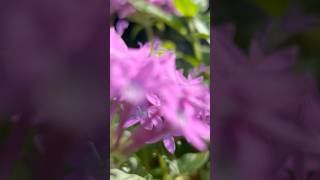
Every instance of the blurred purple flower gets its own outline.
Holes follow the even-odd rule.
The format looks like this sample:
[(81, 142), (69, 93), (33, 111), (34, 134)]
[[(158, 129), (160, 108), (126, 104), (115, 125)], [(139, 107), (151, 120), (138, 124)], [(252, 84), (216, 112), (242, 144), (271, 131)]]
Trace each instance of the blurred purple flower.
[[(306, 129), (304, 123), (314, 126), (309, 124), (311, 114), (314, 120), (318, 115), (319, 101), (317, 100), (310, 103), (311, 98), (308, 94), (317, 94), (317, 89), (311, 77), (304, 74), (298, 74), (293, 72), (293, 68), (295, 64), (297, 56), (297, 51), (295, 47), (277, 51), (266, 51), (264, 41), (260, 41), (254, 38), (250, 47), (248, 56), (243, 53), (233, 42), (234, 27), (230, 26), (214, 29), (212, 34), (215, 37), (213, 59), (214, 69), (214, 101), (215, 99), (213, 117), (215, 121), (214, 135), (216, 144), (216, 162), (225, 164), (230, 167), (223, 167), (231, 171), (217, 173), (217, 179), (223, 179), (234, 173), (240, 179), (275, 179), (279, 178), (278, 173), (287, 157), (298, 152), (303, 152), (301, 157), (305, 156), (304, 153), (313, 153), (320, 154), (319, 138), (313, 133)], [(300, 155), (294, 155), (294, 159), (298, 159), (294, 166), (304, 161), (299, 160)], [(301, 169), (295, 168), (294, 173), (301, 173)], [(317, 119), (312, 121), (316, 124)], [(311, 104), (313, 108), (308, 108)]]

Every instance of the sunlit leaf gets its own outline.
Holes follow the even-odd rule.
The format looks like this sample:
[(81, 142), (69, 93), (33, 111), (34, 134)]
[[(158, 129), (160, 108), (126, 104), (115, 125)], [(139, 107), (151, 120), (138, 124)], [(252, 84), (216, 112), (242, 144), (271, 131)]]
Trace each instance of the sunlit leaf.
[(198, 13), (199, 9), (199, 8), (196, 3), (195, 3), (191, 0), (174, 0), (174, 3), (176, 8), (181, 15), (187, 17), (192, 17), (196, 15)]
[(193, 22), (195, 26), (195, 27), (198, 32), (199, 33), (209, 37), (210, 32), (209, 28), (211, 28), (202, 21), (202, 20), (197, 17), (195, 17), (193, 18)]
[(209, 1), (211, 0), (193, 0), (194, 4), (195, 2), (201, 10), (202, 11), (206, 11), (207, 10), (209, 6)]
[(146, 180), (146, 179), (140, 176), (133, 174), (129, 174), (122, 171), (118, 169), (111, 169), (110, 172), (110, 180), (127, 180), (125, 179), (130, 180)]

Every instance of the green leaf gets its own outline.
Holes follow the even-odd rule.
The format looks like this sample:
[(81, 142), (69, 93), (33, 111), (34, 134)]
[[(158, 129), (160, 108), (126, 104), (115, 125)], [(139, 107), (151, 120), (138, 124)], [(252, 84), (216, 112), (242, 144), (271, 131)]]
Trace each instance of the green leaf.
[(146, 180), (146, 179), (140, 176), (133, 174), (129, 174), (122, 171), (118, 169), (111, 169), (110, 174), (110, 180)]
[(137, 156), (133, 156), (129, 158), (125, 163), (121, 164), (121, 168), (119, 169), (126, 170), (126, 172), (135, 174), (143, 177), (147, 179), (145, 180), (149, 180), (153, 179), (152, 175), (151, 174), (147, 172), (146, 168), (142, 166), (142, 164), (140, 160)]
[(199, 41), (200, 40), (194, 40), (193, 43), (193, 49), (195, 54), (195, 58), (196, 57), (198, 62), (201, 61), (202, 57), (202, 52), (201, 45)]
[(198, 33), (202, 34), (202, 35), (210, 38), (210, 32), (209, 27), (210, 29), (209, 25), (206, 25), (205, 22), (203, 22), (200, 18), (196, 17), (194, 17), (193, 20), (194, 25)]
[(209, 151), (202, 153), (188, 153), (182, 156), (178, 161), (178, 165), (179, 169), (182, 174), (192, 174), (196, 172), (198, 172), (199, 169), (208, 162), (209, 158)]
[(173, 177), (181, 174), (178, 166), (177, 160), (173, 160), (168, 162), (168, 166), (170, 171), (170, 175)]
[(172, 19), (171, 15), (163, 11), (163, 10), (156, 6), (146, 2), (142, 0), (129, 0), (129, 1), (138, 11), (142, 12), (158, 17), (162, 19), (170, 20), (171, 17)]
[(210, 169), (206, 169), (208, 170), (204, 170), (200, 171), (200, 175), (202, 180), (210, 180), (211, 174), (210, 173)]
[(176, 56), (178, 60), (180, 58), (184, 60), (191, 65), (195, 67), (198, 66), (199, 66), (200, 62), (195, 58), (192, 56), (185, 54), (183, 54), (178, 52), (177, 51)]
[(171, 41), (165, 41), (162, 43), (162, 47), (168, 50), (176, 50), (176, 44), (175, 44)]
[(174, 0), (174, 4), (179, 13), (183, 16), (188, 17), (192, 17), (196, 15), (199, 11), (199, 8), (197, 4), (192, 1), (194, 0)]
[(171, 14), (164, 12), (163, 10), (156, 6), (149, 3), (145, 3), (144, 0), (129, 0), (129, 1), (138, 11), (128, 18), (130, 19), (130, 20), (138, 23), (141, 24), (146, 27), (151, 26), (154, 22), (152, 21), (152, 17), (162, 21), (174, 29), (182, 35), (187, 35), (187, 31), (183, 24), (179, 18)]
[(193, 2), (195, 2), (198, 6), (199, 8), (200, 6), (201, 11), (206, 11), (209, 7), (209, 0), (193, 0)]

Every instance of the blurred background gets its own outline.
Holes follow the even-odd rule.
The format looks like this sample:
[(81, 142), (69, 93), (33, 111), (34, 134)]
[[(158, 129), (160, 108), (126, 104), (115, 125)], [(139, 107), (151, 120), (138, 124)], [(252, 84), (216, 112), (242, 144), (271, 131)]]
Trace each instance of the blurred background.
[(53, 1), (32, 0), (28, 1), (13, 0), (0, 2), (0, 138), (0, 180), (53, 180), (68, 179), (72, 180), (99, 179), (106, 179), (108, 142), (107, 100), (108, 94), (106, 90), (108, 86), (107, 71), (107, 40), (106, 11), (107, 2), (94, 0), (90, 1), (65, 1), (61, 0)]
[(267, 1), (259, 0), (244, 0), (240, 1), (228, 0), (213, 0), (213, 7), (212, 34), (213, 42), (212, 64), (213, 68), (213, 122), (213, 143), (214, 163), (213, 179), (226, 179), (265, 180), (270, 179), (293, 180), (320, 179), (319, 145), (320, 125), (319, 87), (320, 63), (320, 21), (319, 16), (320, 2), (315, 0), (306, 0), (302, 1), (296, 0), (271, 0)]

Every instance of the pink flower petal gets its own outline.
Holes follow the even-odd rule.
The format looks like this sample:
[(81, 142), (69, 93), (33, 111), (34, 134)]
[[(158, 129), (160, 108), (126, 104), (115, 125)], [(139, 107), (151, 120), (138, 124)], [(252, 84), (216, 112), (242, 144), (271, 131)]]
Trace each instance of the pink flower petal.
[(163, 141), (163, 143), (166, 149), (172, 154), (175, 152), (175, 148), (176, 148), (174, 139), (171, 135), (171, 137), (165, 138)]

